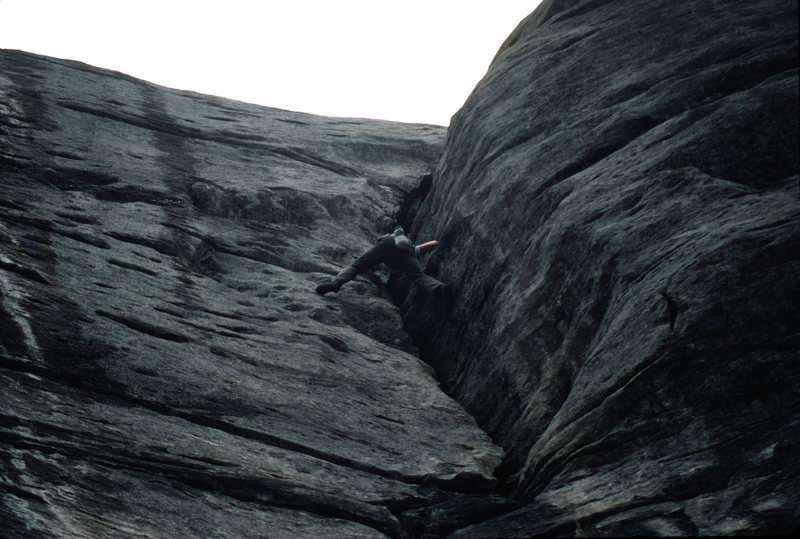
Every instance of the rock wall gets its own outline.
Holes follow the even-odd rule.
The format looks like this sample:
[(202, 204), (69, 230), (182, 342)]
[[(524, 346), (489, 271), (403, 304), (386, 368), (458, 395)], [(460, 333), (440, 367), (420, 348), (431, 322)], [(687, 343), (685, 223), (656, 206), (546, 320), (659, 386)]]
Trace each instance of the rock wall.
[(466, 537), (527, 537), (537, 535), (681, 535), (782, 533), (800, 528), (800, 468), (795, 457), (800, 439), (799, 306), (798, 92), (797, 3), (783, 0), (654, 3), (641, 0), (547, 0), (508, 37), (485, 77), (453, 120), (430, 191), (410, 226), (419, 239), (438, 238), (443, 244), (426, 265), (428, 271), (453, 284), (459, 293), (449, 311), (397, 282), (406, 326), (447, 389), (509, 453), (500, 471), (507, 492), (527, 505), (522, 509), (455, 534)]
[(319, 297), (312, 291), (392, 226), (406, 199), (440, 158), (445, 132), (442, 127), (310, 116), (162, 88), (109, 71), (13, 51), (0, 51), (0, 442), (0, 535), (7, 537), (121, 537), (125, 536), (328, 537), (404, 536), (414, 529), (450, 530), (515, 507), (512, 501), (489, 494), (502, 453), (461, 407), (440, 390), (428, 367), (418, 359), (385, 288), (360, 279), (334, 297)]
[[(316, 117), (167, 89), (86, 65), (0, 50), (0, 481), (0, 535), (19, 537), (220, 536), (405, 537), (484, 537), (760, 534), (790, 532), (800, 527), (799, 411), (800, 209), (798, 194), (798, 4), (783, 0), (679, 2), (545, 0), (511, 35), (450, 127)], [(443, 246), (426, 259), (426, 270), (455, 286), (452, 302), (423, 296), (401, 278), (354, 281), (337, 294), (320, 298), (312, 291), (400, 219), (418, 240), (439, 239)]]

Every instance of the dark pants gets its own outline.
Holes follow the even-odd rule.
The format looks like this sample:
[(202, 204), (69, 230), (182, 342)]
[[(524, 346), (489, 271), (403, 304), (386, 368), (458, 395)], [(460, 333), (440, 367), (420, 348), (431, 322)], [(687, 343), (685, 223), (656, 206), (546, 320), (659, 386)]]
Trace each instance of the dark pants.
[(427, 293), (437, 293), (439, 288), (446, 286), (442, 282), (430, 276), (424, 274), (420, 263), (413, 251), (405, 251), (396, 247), (393, 235), (379, 238), (373, 247), (362, 255), (350, 266), (341, 271), (334, 280), (337, 287), (353, 279), (358, 275), (364, 273), (380, 263), (384, 263), (390, 268), (401, 272)]

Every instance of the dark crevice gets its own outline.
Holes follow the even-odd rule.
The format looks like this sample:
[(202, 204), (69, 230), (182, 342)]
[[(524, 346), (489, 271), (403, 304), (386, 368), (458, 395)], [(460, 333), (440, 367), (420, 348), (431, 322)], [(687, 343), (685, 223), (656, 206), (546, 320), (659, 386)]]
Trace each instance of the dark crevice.
[(123, 325), (138, 332), (162, 339), (181, 343), (194, 341), (193, 339), (187, 336), (167, 329), (161, 326), (156, 326), (140, 320), (131, 317), (118, 315), (101, 310), (95, 310), (97, 314)]
[(370, 515), (367, 507), (360, 512), (341, 502), (337, 497), (320, 495), (320, 499), (312, 499), (298, 492), (290, 485), (284, 486), (277, 480), (238, 478), (229, 477), (208, 473), (203, 474), (197, 473), (187, 475), (182, 473), (175, 478), (194, 488), (214, 493), (220, 493), (245, 502), (258, 504), (268, 507), (279, 507), (307, 513), (322, 517), (339, 519), (360, 524), (394, 537), (403, 536), (400, 527), (390, 520), (380, 520), (377, 515)]
[(53, 165), (49, 166), (33, 163), (18, 163), (16, 168), (25, 172), (29, 178), (61, 190), (78, 190), (118, 183), (119, 179), (104, 173), (83, 169), (64, 167)]
[(433, 183), (433, 174), (427, 174), (422, 177), (418, 186), (412, 189), (403, 199), (400, 204), (400, 208), (396, 216), (395, 221), (407, 229), (411, 228), (421, 205), (431, 190)]
[(160, 274), (157, 272), (149, 269), (138, 265), (122, 261), (115, 259), (108, 259), (108, 262), (113, 265), (127, 269), (140, 272), (152, 276), (157, 276)]
[(90, 190), (91, 194), (100, 201), (120, 203), (120, 204), (139, 203), (151, 204), (158, 206), (171, 206), (182, 205), (187, 202), (177, 196), (171, 196), (167, 193), (134, 185), (121, 185), (123, 186), (105, 187), (97, 188)]
[(82, 243), (103, 249), (110, 249), (110, 245), (104, 240), (95, 236), (76, 231), (65, 231), (67, 230), (53, 228), (50, 232), (59, 235), (63, 236)]
[(277, 118), (276, 121), (282, 122), (285, 123), (293, 124), (305, 126), (309, 126), (310, 124), (309, 123), (295, 120)]
[[(12, 484), (3, 484), (3, 490), (10, 494), (34, 503), (47, 504), (48, 500), (45, 498)], [(7, 442), (4, 437), (0, 436), (0, 440)], [(0, 525), (2, 525), (1, 521)], [(1, 527), (0, 531), (2, 531)]]
[(577, 523), (564, 525), (548, 530), (548, 534), (556, 536), (571, 535), (570, 530), (581, 529), (586, 536), (608, 536), (603, 531), (602, 527), (594, 528), (599, 524), (608, 519), (616, 520), (618, 524), (624, 522), (625, 529), (633, 531), (632, 536), (637, 536), (635, 524), (639, 522), (645, 522), (651, 519), (663, 519), (667, 518), (677, 520), (676, 524), (682, 525), (680, 536), (691, 537), (697, 537), (699, 530), (690, 517), (687, 516), (683, 510), (678, 508), (668, 512), (654, 512), (638, 516), (632, 515), (626, 519), (620, 518), (623, 514), (642, 508), (677, 501), (673, 498), (648, 498), (644, 500), (631, 502), (607, 511), (600, 511), (587, 518), (580, 520), (580, 528), (576, 528)]
[(17, 211), (24, 212), (28, 211), (28, 208), (22, 205), (18, 202), (15, 202), (10, 200), (0, 199), (0, 206), (13, 210)]
[(82, 224), (95, 225), (99, 223), (98, 219), (96, 217), (64, 212), (56, 211), (55, 210), (54, 215)]
[(104, 234), (119, 241), (147, 247), (156, 251), (166, 256), (175, 256), (176, 252), (175, 247), (162, 240), (155, 240), (122, 232), (110, 231), (106, 231)]
[(678, 314), (678, 309), (676, 304), (674, 300), (668, 295), (665, 289), (661, 294), (667, 305), (667, 315), (670, 331), (674, 330)]
[(577, 36), (571, 38), (566, 40), (556, 48), (552, 49), (551, 53), (555, 53), (563, 51), (569, 48), (573, 45), (593, 35), (594, 35), (601, 31), (598, 29), (594, 29)]
[(457, 530), (495, 518), (519, 508), (520, 504), (513, 500), (495, 495), (455, 495), (441, 502), (403, 509), (399, 507), (393, 507), (392, 511), (397, 517), (410, 537), (444, 537)]
[(45, 277), (35, 270), (13, 262), (2, 257), (0, 260), (0, 269), (12, 272), (25, 278), (45, 285), (52, 285)]

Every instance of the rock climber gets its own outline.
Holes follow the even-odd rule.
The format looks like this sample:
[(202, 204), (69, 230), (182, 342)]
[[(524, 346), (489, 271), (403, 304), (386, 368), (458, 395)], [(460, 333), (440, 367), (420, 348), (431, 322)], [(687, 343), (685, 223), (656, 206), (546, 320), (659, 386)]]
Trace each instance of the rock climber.
[(439, 242), (434, 240), (420, 245), (415, 246), (407, 236), (401, 225), (394, 228), (393, 234), (389, 234), (379, 237), (374, 246), (353, 262), (353, 264), (343, 270), (331, 281), (318, 286), (315, 291), (321, 295), (331, 292), (338, 292), (343, 284), (353, 279), (358, 275), (366, 272), (381, 263), (385, 264), (391, 269), (400, 271), (425, 292), (439, 297), (448, 298), (451, 293), (450, 286), (430, 276), (424, 275), (418, 256), (433, 250), (439, 246)]

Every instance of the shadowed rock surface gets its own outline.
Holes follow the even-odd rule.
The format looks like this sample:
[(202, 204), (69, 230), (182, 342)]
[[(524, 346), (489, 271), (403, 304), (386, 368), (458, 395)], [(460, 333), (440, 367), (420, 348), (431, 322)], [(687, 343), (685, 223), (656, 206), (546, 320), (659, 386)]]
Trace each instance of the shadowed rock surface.
[(413, 292), (406, 298), (404, 320), (445, 387), (508, 453), (503, 468), (507, 492), (528, 505), (524, 508), (454, 534), (461, 537), (528, 537), (534, 535), (667, 535), (784, 533), (800, 528), (800, 466), (796, 457), (800, 438), (799, 292), (797, 3), (780, 0), (747, 2), (546, 1), (505, 41), (488, 72), (451, 124), (443, 158), (410, 229), (415, 236), (440, 238), (443, 247), (431, 256), (427, 271), (456, 286), (459, 295), (449, 314)]
[[(331, 537), (404, 535), (403, 513), (467, 496), (473, 501), (490, 486), (502, 453), (456, 403), (440, 391), (429, 367), (418, 359), (387, 292), (360, 280), (330, 299), (312, 292), (391, 226), (406, 194), (416, 188), (441, 155), (444, 127), (314, 117), (161, 88), (105, 70), (6, 50), (0, 54), (0, 302), (0, 495), (0, 536), (288, 536)], [(482, 505), (508, 508), (490, 495)]]
[[(797, 2), (546, 1), (509, 36), (488, 72), (446, 131), (442, 127), (316, 117), (166, 89), (86, 65), (0, 50), (0, 531), (10, 536), (467, 537), (763, 534), (793, 532), (800, 523), (800, 403), (798, 131)], [(319, 298), (313, 291), (398, 220), (420, 241), (439, 239), (443, 246), (425, 259), (427, 272), (456, 286), (452, 303), (420, 295), (400, 277), (380, 287), (360, 278), (333, 295)]]

